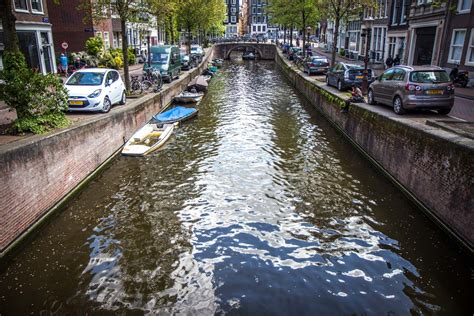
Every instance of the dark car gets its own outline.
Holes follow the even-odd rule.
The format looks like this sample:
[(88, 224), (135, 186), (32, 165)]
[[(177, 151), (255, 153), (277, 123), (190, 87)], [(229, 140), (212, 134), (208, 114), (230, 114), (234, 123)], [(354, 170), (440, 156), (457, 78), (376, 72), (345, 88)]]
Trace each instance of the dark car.
[(182, 52), (180, 53), (181, 69), (182, 70), (190, 70), (191, 68), (190, 56)]
[(327, 58), (323, 56), (315, 56), (307, 58), (304, 64), (304, 72), (308, 73), (309, 75), (319, 73), (327, 73), (327, 72), (329, 68), (329, 62)]
[(293, 60), (295, 59), (295, 55), (302, 55), (302, 49), (298, 47), (291, 47), (288, 51), (288, 58), (289, 60)]
[[(335, 86), (341, 91), (345, 90), (349, 88), (354, 84), (361, 87), (364, 75), (364, 67), (360, 65), (343, 63), (344, 62), (337, 62), (333, 67), (329, 68), (327, 74), (326, 78), (326, 82), (328, 86)], [(370, 85), (374, 80), (373, 71), (370, 69), (368, 69), (368, 82)]]
[(441, 114), (448, 114), (454, 105), (454, 86), (446, 71), (440, 67), (434, 66), (396, 66), (387, 70), (370, 85), (368, 92), (368, 102), (371, 104), (379, 103), (391, 106), (396, 114), (402, 114), (408, 109), (421, 108), (434, 109)]

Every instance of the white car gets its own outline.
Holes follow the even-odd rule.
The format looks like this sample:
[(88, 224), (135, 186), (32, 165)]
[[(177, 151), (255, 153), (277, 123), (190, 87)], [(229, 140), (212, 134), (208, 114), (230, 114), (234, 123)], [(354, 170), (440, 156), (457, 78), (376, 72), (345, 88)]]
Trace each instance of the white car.
[(201, 46), (197, 45), (191, 45), (191, 54), (195, 54), (201, 56), (201, 58), (204, 54), (203, 48)]
[(83, 69), (76, 72), (67, 79), (65, 86), (69, 95), (68, 103), (69, 111), (100, 111), (104, 113), (109, 112), (114, 103), (125, 104), (126, 100), (126, 89), (120, 75), (117, 71), (112, 69), (92, 68), (88, 69)]

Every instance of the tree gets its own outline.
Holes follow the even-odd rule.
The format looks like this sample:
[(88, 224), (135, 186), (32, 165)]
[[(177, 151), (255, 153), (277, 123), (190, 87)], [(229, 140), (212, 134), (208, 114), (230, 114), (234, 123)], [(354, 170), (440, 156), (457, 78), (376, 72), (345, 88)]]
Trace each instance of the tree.
[(330, 19), (334, 20), (334, 29), (333, 46), (331, 52), (331, 65), (334, 65), (336, 61), (337, 45), (337, 40), (338, 42), (340, 24), (351, 16), (358, 16), (364, 9), (372, 8), (376, 8), (375, 0), (320, 0), (320, 7), (323, 15)]
[(174, 44), (177, 25), (176, 24), (177, 0), (154, 0), (150, 2), (149, 11), (156, 19), (156, 26), (159, 32), (159, 27), (164, 27), (166, 34), (166, 42), (170, 44)]
[(224, 1), (220, 0), (177, 0), (177, 11), (178, 25), (186, 31), (187, 39), (188, 53), (190, 53), (191, 37), (194, 34), (201, 32), (206, 32), (216, 27), (223, 27), (223, 22), (225, 18), (225, 6)]
[(143, 18), (147, 11), (151, 0), (92, 0), (84, 0), (83, 5), (84, 8), (88, 8), (92, 15), (90, 18), (93, 20), (99, 20), (110, 17), (113, 14), (118, 15), (121, 25), (122, 47), (123, 60), (125, 83), (127, 91), (130, 90), (129, 61), (128, 39), (127, 32), (127, 23), (145, 19)]

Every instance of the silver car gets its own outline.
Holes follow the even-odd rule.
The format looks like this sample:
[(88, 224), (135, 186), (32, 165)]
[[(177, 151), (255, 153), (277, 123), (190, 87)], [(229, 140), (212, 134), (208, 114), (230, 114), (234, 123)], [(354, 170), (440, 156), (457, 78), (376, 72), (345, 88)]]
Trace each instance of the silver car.
[(454, 86), (446, 71), (440, 67), (432, 66), (396, 66), (387, 70), (381, 75), (370, 85), (368, 92), (368, 100), (369, 104), (374, 104), (379, 103), (393, 106), (393, 109), (396, 114), (404, 114), (407, 109), (423, 108), (434, 109), (440, 114), (448, 114), (453, 106), (454, 102)]

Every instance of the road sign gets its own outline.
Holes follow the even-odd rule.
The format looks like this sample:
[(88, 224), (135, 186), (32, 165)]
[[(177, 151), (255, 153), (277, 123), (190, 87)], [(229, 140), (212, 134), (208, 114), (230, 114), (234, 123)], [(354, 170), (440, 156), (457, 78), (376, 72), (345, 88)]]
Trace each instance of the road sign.
[(68, 47), (68, 43), (67, 42), (63, 42), (61, 45), (64, 50), (66, 50)]

